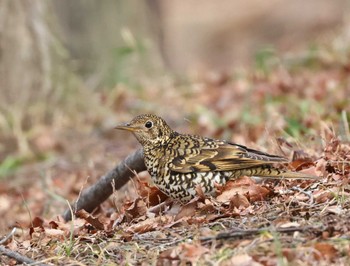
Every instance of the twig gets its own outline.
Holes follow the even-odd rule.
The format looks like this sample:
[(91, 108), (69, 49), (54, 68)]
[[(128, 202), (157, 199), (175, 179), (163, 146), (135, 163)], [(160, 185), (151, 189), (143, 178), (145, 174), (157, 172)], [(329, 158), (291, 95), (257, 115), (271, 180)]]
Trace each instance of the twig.
[(272, 231), (281, 233), (302, 232), (310, 230), (320, 230), (320, 228), (318, 227), (304, 226), (306, 227), (301, 227), (271, 228), (265, 227), (267, 228), (251, 229), (243, 229), (237, 228), (228, 232), (226, 232), (220, 233), (215, 236), (208, 237), (204, 237), (200, 238), (200, 241), (206, 242), (207, 241), (219, 240), (224, 239), (228, 239), (237, 237), (241, 237), (254, 235), (262, 233), (268, 231)]
[[(113, 193), (113, 189), (111, 185), (113, 180), (115, 184), (114, 186), (115, 190), (120, 189), (124, 185), (134, 176), (133, 172), (128, 169), (131, 168), (136, 172), (140, 172), (146, 170), (144, 163), (143, 156), (143, 150), (139, 149), (134, 153), (130, 155), (119, 164), (112, 170), (105, 175), (100, 178), (97, 183), (96, 183), (82, 192), (82, 193), (78, 199), (75, 203), (71, 204), (74, 208), (73, 211), (75, 212), (84, 208), (87, 212), (91, 212), (109, 197)], [(67, 221), (71, 220), (72, 216), (69, 208), (67, 208), (63, 214), (63, 218)]]
[(43, 264), (39, 262), (33, 260), (19, 253), (8, 249), (2, 245), (0, 245), (0, 254), (4, 255), (11, 258), (15, 259), (17, 262), (22, 263), (33, 265), (47, 266), (47, 264)]
[(309, 197), (310, 201), (310, 205), (312, 205), (314, 203), (314, 199), (313, 195), (311, 191), (306, 191), (303, 189), (299, 187), (292, 187), (291, 190), (299, 192), (303, 194), (304, 194)]
[(153, 214), (158, 214), (163, 211), (169, 206), (172, 204), (173, 200), (169, 198), (167, 199), (163, 202), (162, 202), (155, 206), (150, 207), (148, 210), (148, 212), (155, 213)]
[(14, 227), (9, 234), (2, 239), (0, 241), (0, 245), (4, 244), (9, 238), (13, 236), (17, 229), (18, 228)]
[[(74, 208), (77, 209), (77, 203), (79, 200), (81, 196), (83, 189), (86, 184), (88, 180), (89, 176), (86, 179), (85, 177), (85, 181), (84, 183), (81, 187), (78, 194), (77, 201), (76, 199)], [(69, 203), (67, 199), (68, 207), (72, 218), (72, 215), (74, 215), (72, 206)]]
[(341, 116), (342, 116), (344, 130), (345, 132), (345, 136), (348, 141), (350, 141), (350, 136), (349, 123), (347, 118), (347, 114), (345, 110), (342, 110)]

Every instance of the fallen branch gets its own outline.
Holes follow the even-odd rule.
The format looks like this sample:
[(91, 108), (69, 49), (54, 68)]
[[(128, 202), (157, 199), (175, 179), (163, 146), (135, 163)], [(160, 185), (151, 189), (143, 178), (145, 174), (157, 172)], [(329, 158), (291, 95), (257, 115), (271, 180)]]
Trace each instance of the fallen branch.
[(8, 249), (2, 245), (0, 245), (0, 254), (15, 259), (17, 262), (22, 263), (34, 265), (46, 266), (48, 264), (43, 264), (39, 262), (33, 260), (25, 256), (20, 254), (20, 253), (13, 251), (9, 249)]
[(200, 238), (200, 241), (204, 241), (203, 242), (216, 240), (227, 239), (238, 237), (252, 236), (253, 235), (260, 234), (264, 232), (271, 232), (286, 233), (303, 232), (311, 230), (316, 230), (318, 231), (322, 228), (318, 227), (307, 226), (303, 227), (289, 227), (271, 228), (265, 227), (267, 228), (251, 229), (243, 229), (237, 228), (232, 230), (228, 232), (224, 232), (220, 233), (215, 236), (208, 237), (204, 237)]
[[(140, 172), (146, 170), (144, 163), (143, 156), (143, 150), (139, 149), (134, 153), (130, 155), (119, 164), (112, 170), (105, 175), (100, 178), (95, 184), (83, 191), (81, 195), (76, 202), (71, 205), (74, 213), (82, 209), (86, 210), (87, 212), (91, 212), (109, 197), (113, 193), (113, 189), (112, 184), (114, 184), (114, 189), (118, 190), (130, 180), (134, 175), (133, 171)], [(63, 214), (63, 218), (67, 221), (72, 220), (71, 211), (68, 207)]]

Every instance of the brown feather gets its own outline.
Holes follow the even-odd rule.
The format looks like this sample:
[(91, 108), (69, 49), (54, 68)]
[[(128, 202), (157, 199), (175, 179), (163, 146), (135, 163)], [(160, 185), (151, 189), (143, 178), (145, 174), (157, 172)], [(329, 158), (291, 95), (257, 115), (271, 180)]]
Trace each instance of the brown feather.
[(172, 162), (172, 166), (170, 170), (181, 173), (188, 173), (198, 171), (204, 172), (213, 171), (226, 171), (239, 170), (259, 166), (259, 165), (272, 164), (278, 162), (287, 162), (287, 159), (276, 155), (272, 155), (251, 149), (241, 145), (208, 139), (202, 139), (203, 142), (208, 142), (206, 146), (205, 143), (199, 143), (198, 147), (196, 147), (197, 152), (191, 153), (181, 152), (181, 160), (175, 157)]

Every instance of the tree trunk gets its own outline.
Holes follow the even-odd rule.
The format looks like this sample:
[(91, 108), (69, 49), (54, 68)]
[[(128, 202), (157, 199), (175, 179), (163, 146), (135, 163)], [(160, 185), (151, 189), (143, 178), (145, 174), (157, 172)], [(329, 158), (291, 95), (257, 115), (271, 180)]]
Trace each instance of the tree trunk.
[(30, 150), (27, 139), (27, 132), (35, 125), (43, 123), (50, 124), (63, 108), (58, 107), (60, 103), (65, 102), (68, 92), (78, 84), (67, 64), (67, 54), (58, 37), (55, 19), (51, 6), (51, 1), (1, 0), (0, 5), (0, 123), (1, 134), (14, 136), (17, 144), (5, 148), (5, 154), (12, 152), (17, 148), (20, 154), (29, 154)]

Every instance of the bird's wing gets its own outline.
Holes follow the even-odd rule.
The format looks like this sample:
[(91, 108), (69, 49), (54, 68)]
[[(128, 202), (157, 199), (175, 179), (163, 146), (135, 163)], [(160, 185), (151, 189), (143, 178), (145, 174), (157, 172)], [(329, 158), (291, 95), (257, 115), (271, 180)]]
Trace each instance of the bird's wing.
[(184, 149), (184, 147), (177, 149), (177, 155), (172, 155), (173, 159), (170, 165), (170, 170), (181, 173), (219, 171), (230, 171), (249, 168), (261, 165), (279, 162), (288, 162), (285, 158), (278, 156), (251, 149), (241, 145), (220, 141), (208, 139), (200, 139), (193, 147)]

